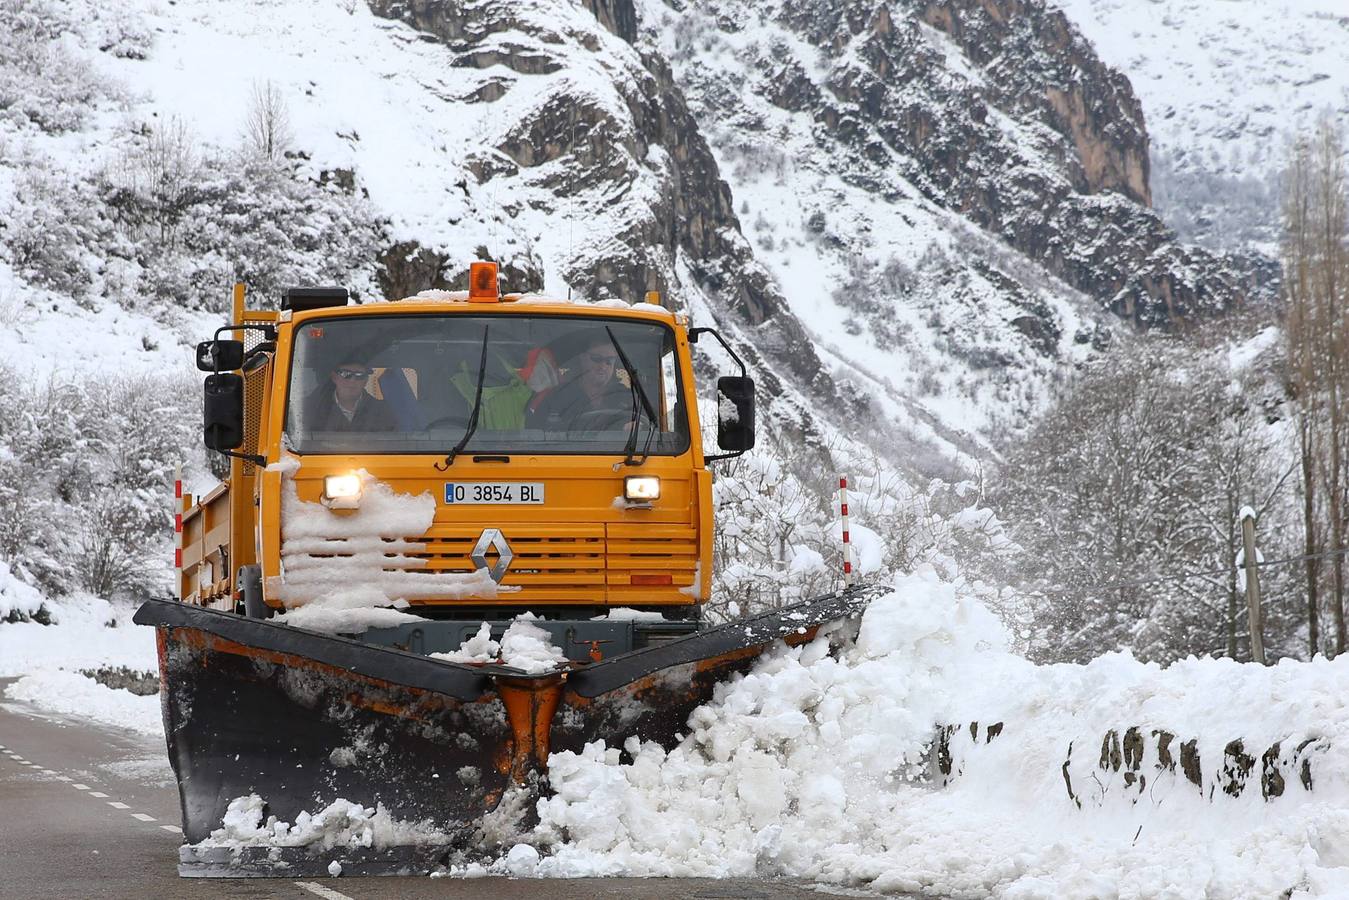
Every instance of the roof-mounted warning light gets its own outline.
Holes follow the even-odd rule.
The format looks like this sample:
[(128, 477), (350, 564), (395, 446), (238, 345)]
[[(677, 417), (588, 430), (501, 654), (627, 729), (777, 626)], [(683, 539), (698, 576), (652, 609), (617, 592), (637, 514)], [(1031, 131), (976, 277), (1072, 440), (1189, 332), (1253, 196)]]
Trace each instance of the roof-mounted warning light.
[(500, 298), (498, 284), (498, 265), (494, 262), (472, 262), (469, 269), (469, 302), (499, 302)]

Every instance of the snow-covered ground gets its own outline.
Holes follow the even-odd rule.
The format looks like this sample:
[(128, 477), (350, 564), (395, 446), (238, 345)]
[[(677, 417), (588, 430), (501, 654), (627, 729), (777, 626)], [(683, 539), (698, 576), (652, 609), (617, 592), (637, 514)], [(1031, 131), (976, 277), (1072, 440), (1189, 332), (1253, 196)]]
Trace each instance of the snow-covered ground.
[[(27, 702), (50, 711), (150, 735), (164, 733), (158, 695), (138, 696), (126, 690), (109, 688), (84, 675), (81, 671), (125, 667), (137, 673), (158, 671), (154, 630), (137, 626), (130, 621), (135, 608), (125, 604), (115, 604), (87, 595), (77, 595), (58, 601), (40, 597), (27, 611), (36, 612), (39, 604), (44, 607), (52, 623), (45, 625), (32, 620), (7, 622), (0, 616), (0, 678), (19, 676), (4, 692), (3, 698)], [(0, 571), (0, 613), (9, 596)]]
[[(1349, 897), (1349, 659), (1262, 667), (1218, 659), (1188, 659), (1164, 669), (1114, 652), (1085, 665), (1037, 666), (1009, 651), (1009, 636), (995, 615), (927, 568), (895, 579), (893, 591), (873, 603), (858, 623), (842, 623), (807, 646), (770, 650), (748, 675), (719, 687), (711, 702), (691, 715), (688, 736), (672, 751), (629, 739), (630, 763), (602, 744), (552, 757), (549, 775), (555, 795), (539, 802), (540, 823), (523, 846), (504, 848), (495, 861), (450, 870), (452, 877), (497, 872), (526, 876), (794, 876), (838, 884), (952, 897)], [(150, 629), (101, 627), (106, 607), (63, 607), (59, 625), (0, 624), (0, 654), (9, 672), (38, 669), (10, 688), (10, 697), (151, 732), (140, 717), (158, 709), (157, 698), (134, 698), (53, 668), (77, 663), (53, 648), (80, 646), (80, 662), (147, 663)], [(428, 834), (337, 798), (293, 824), (263, 822), (263, 798), (239, 798), (216, 841), (324, 847), (379, 845)], [(933, 738), (948, 725), (949, 776), (934, 765)], [(1232, 776), (1234, 740), (1253, 761), (1245, 779)]]

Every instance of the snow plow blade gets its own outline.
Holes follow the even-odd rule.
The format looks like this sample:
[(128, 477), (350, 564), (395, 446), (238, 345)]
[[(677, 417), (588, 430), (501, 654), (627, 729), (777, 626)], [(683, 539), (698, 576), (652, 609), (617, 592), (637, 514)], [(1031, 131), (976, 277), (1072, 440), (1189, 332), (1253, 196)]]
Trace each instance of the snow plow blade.
[[(458, 853), (489, 845), (531, 824), (535, 799), (546, 790), (546, 762), (550, 751), (580, 750), (595, 739), (619, 748), (631, 735), (669, 747), (680, 739), (691, 711), (711, 698), (715, 685), (748, 665), (776, 640), (798, 643), (811, 639), (822, 625), (858, 614), (877, 590), (854, 588), (591, 663), (534, 675), (499, 664), (466, 665), (172, 601), (147, 600), (133, 621), (156, 627), (162, 706), (169, 757), (179, 785), (185, 845), (180, 856), (180, 875), (205, 876), (322, 874), (334, 859), (350, 874), (424, 873)], [(254, 794), (267, 802), (267, 813), (289, 823), (338, 799), (385, 809), (394, 820), (423, 826), (412, 846), (335, 849), (199, 846), (220, 826), (231, 799)]]

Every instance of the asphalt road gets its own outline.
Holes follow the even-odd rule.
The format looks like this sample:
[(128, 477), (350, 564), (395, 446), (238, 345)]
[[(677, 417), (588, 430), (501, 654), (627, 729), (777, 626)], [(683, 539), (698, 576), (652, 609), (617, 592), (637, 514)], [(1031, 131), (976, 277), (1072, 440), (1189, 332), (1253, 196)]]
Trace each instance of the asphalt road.
[[(609, 879), (432, 879), (428, 878), (186, 879), (177, 875), (178, 848), (181, 838), (177, 791), (162, 742), (44, 713), (26, 705), (0, 699), (0, 900), (27, 898), (293, 898), (333, 900), (375, 898), (481, 898), (485, 900), (628, 898), (711, 900), (758, 898), (777, 900), (821, 899), (830, 894), (865, 896), (864, 892), (832, 890), (781, 880)], [(1, 698), (10, 680), (0, 679)]]

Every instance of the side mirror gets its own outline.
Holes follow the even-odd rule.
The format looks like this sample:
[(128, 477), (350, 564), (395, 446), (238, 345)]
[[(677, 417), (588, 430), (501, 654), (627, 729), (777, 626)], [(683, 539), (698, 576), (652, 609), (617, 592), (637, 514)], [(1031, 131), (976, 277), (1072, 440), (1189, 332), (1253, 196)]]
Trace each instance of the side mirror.
[(204, 394), (204, 442), (207, 448), (218, 451), (233, 450), (242, 445), (244, 437), (243, 430), (244, 385), (242, 376), (230, 372), (210, 375), (205, 379)]
[(746, 376), (722, 376), (717, 381), (718, 407), (718, 445), (722, 450), (741, 452), (754, 448), (755, 443), (755, 409), (754, 386), (752, 379)]
[(219, 371), (224, 372), (236, 370), (242, 367), (244, 352), (243, 342), (236, 340), (201, 341), (196, 347), (196, 364), (199, 370), (207, 372)]

